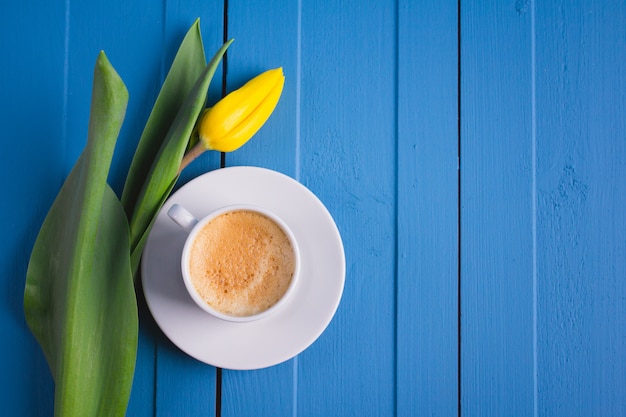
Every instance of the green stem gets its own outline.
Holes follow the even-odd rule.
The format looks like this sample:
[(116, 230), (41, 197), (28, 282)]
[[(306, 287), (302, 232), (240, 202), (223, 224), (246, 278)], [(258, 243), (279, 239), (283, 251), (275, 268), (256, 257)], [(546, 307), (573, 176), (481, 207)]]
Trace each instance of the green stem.
[(179, 169), (177, 174), (179, 176), (183, 169), (187, 167), (192, 161), (207, 150), (201, 140), (197, 144), (184, 155)]

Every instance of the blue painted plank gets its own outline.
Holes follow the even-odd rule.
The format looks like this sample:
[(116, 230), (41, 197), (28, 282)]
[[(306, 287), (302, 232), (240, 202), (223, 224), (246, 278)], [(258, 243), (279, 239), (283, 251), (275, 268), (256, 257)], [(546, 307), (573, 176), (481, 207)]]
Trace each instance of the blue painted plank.
[(461, 2), (461, 145), (460, 149), (461, 203), (461, 403), (463, 415), (504, 415), (527, 416), (534, 414), (534, 390), (533, 229), (533, 198), (532, 69), (531, 65), (532, 27), (531, 10), (527, 2)]
[(232, 416), (248, 415), (261, 416), (293, 416), (294, 400), (294, 368), (297, 364), (297, 360), (291, 360), (281, 364), (259, 370), (245, 371), (223, 370), (222, 401), (222, 416)]
[(188, 417), (197, 416), (209, 416), (214, 415), (215, 405), (215, 368), (200, 362), (188, 356), (182, 352), (168, 340), (159, 339), (157, 354), (156, 393), (154, 400), (155, 416), (172, 416), (172, 415)]
[[(266, 70), (282, 66), (285, 76), (285, 84), (279, 104), (266, 124), (244, 147), (226, 156), (226, 166), (251, 165), (273, 169), (295, 178), (297, 174), (297, 125), (298, 110), (296, 98), (299, 79), (297, 58), (298, 38), (298, 2), (269, 1), (265, 2), (229, 2), (228, 17), (228, 37), (235, 39), (228, 54), (227, 92), (236, 89), (249, 79)], [(297, 360), (292, 360), (266, 369), (250, 371), (223, 370), (222, 416), (233, 416), (252, 415), (260, 417), (267, 416), (285, 416), (294, 414), (294, 369), (297, 365)]]
[(23, 310), (24, 285), (29, 256), (42, 222), (65, 176), (63, 161), (64, 154), (64, 70), (65, 15), (63, 1), (50, 1), (43, 4), (11, 2), (3, 4), (0, 16), (0, 54), (2, 61), (0, 72), (0, 88), (2, 92), (0, 103), (0, 118), (3, 149), (0, 153), (0, 173), (3, 195), (0, 210), (0, 224), (5, 234), (0, 243), (0, 328), (3, 333), (3, 342), (0, 346), (0, 356), (4, 358), (0, 373), (1, 399), (4, 415), (52, 416), (53, 382), (41, 349), (26, 326)]
[(300, 178), (326, 205), (337, 223), (345, 247), (347, 272), (343, 298), (335, 317), (321, 337), (298, 357), (297, 416), (320, 415), (393, 415), (395, 411), (396, 253), (396, 52), (397, 9), (394, 1), (352, 1), (336, 2), (312, 1), (302, 3), (301, 19)]
[(537, 261), (538, 415), (599, 416), (626, 416), (626, 326), (626, 255), (626, 122), (626, 80), (624, 69), (626, 58), (626, 5), (622, 2), (581, 1), (573, 5), (536, 4), (537, 203)]
[[(156, 390), (155, 401), (156, 416), (207, 416), (215, 414), (215, 368), (189, 357), (159, 333), (157, 340)], [(167, 0), (165, 4), (165, 14), (161, 36), (165, 39), (162, 59), (163, 77), (169, 68), (178, 47), (184, 35), (196, 18), (200, 18), (201, 31), (206, 55), (208, 61), (222, 44), (223, 32), (223, 3), (217, 2), (211, 4), (201, 1), (189, 1)], [(200, 157), (183, 172), (176, 188), (202, 173), (219, 167), (219, 155), (207, 153)], [(210, 94), (213, 98), (221, 89), (221, 66), (216, 72), (210, 88)]]
[(442, 1), (414, 2), (406, 0), (399, 3), (398, 42), (398, 204), (397, 239), (398, 243), (397, 304), (397, 415), (458, 416), (458, 344), (457, 340), (458, 324), (458, 128), (458, 85), (457, 74), (458, 26), (456, 1)]
[(228, 37), (236, 39), (230, 49), (228, 57), (227, 92), (234, 90), (253, 77), (266, 70), (282, 66), (285, 77), (285, 85), (279, 103), (271, 117), (258, 133), (241, 149), (227, 156), (227, 165), (257, 165), (278, 171), (295, 178), (298, 174), (297, 169), (298, 134), (296, 125), (298, 115), (297, 90), (299, 81), (298, 50), (299, 11), (297, 2), (287, 3), (275, 0), (267, 2), (230, 2), (228, 13)]

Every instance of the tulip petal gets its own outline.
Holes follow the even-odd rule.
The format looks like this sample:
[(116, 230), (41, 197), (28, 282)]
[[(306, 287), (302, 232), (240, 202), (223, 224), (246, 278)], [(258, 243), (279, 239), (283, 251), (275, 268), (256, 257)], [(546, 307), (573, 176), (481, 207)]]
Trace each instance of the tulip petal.
[(201, 136), (209, 138), (220, 138), (226, 136), (244, 120), (250, 116), (264, 101), (276, 87), (280, 83), (284, 82), (284, 78), (281, 67), (275, 69), (266, 71), (252, 79), (238, 89), (230, 93), (216, 104), (201, 124)]
[(236, 150), (248, 141), (265, 123), (275, 108), (281, 96), (284, 84), (284, 76), (281, 67), (265, 72), (254, 78), (239, 89), (234, 91), (220, 101), (204, 115), (200, 123), (199, 134), (207, 149), (215, 150), (223, 152), (230, 152)]
[(284, 83), (284, 78), (282, 77), (265, 98), (263, 102), (244, 120), (234, 127), (225, 137), (214, 139), (211, 143), (212, 149), (224, 152), (231, 152), (241, 147), (252, 137), (253, 137), (269, 118), (273, 112), (280, 98)]

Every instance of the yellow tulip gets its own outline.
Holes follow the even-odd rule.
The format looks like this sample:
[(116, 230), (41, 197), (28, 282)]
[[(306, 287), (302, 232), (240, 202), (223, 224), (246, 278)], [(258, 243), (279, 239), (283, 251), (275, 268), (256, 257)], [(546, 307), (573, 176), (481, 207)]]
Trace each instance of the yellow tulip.
[(231, 152), (241, 147), (259, 130), (268, 119), (279, 101), (284, 85), (284, 78), (282, 66), (265, 72), (250, 80), (240, 88), (232, 92), (220, 100), (211, 108), (206, 109), (201, 115), (198, 124), (198, 134), (200, 141), (183, 159), (179, 172), (190, 163), (193, 159), (206, 150), (213, 150), (223, 152)]
[(221, 100), (213, 107), (206, 110), (202, 116), (198, 129), (199, 136), (206, 149), (224, 152), (230, 152), (236, 150), (248, 141), (262, 126), (267, 120), (276, 106), (281, 95), (284, 83), (284, 77), (282, 68), (277, 68), (265, 72), (248, 81), (245, 85), (229, 94)]

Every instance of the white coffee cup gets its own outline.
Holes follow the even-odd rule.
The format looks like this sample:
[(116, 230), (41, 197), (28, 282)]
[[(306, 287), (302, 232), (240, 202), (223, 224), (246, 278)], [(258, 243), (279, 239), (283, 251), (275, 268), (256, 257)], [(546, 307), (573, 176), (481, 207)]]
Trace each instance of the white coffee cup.
[(199, 220), (181, 205), (175, 204), (168, 211), (168, 216), (189, 233), (184, 245), (181, 260), (181, 268), (184, 284), (193, 301), (206, 312), (220, 319), (235, 322), (247, 322), (263, 318), (282, 308), (294, 291), (300, 274), (300, 255), (295, 237), (288, 226), (279, 216), (262, 207), (241, 204), (222, 207)]

